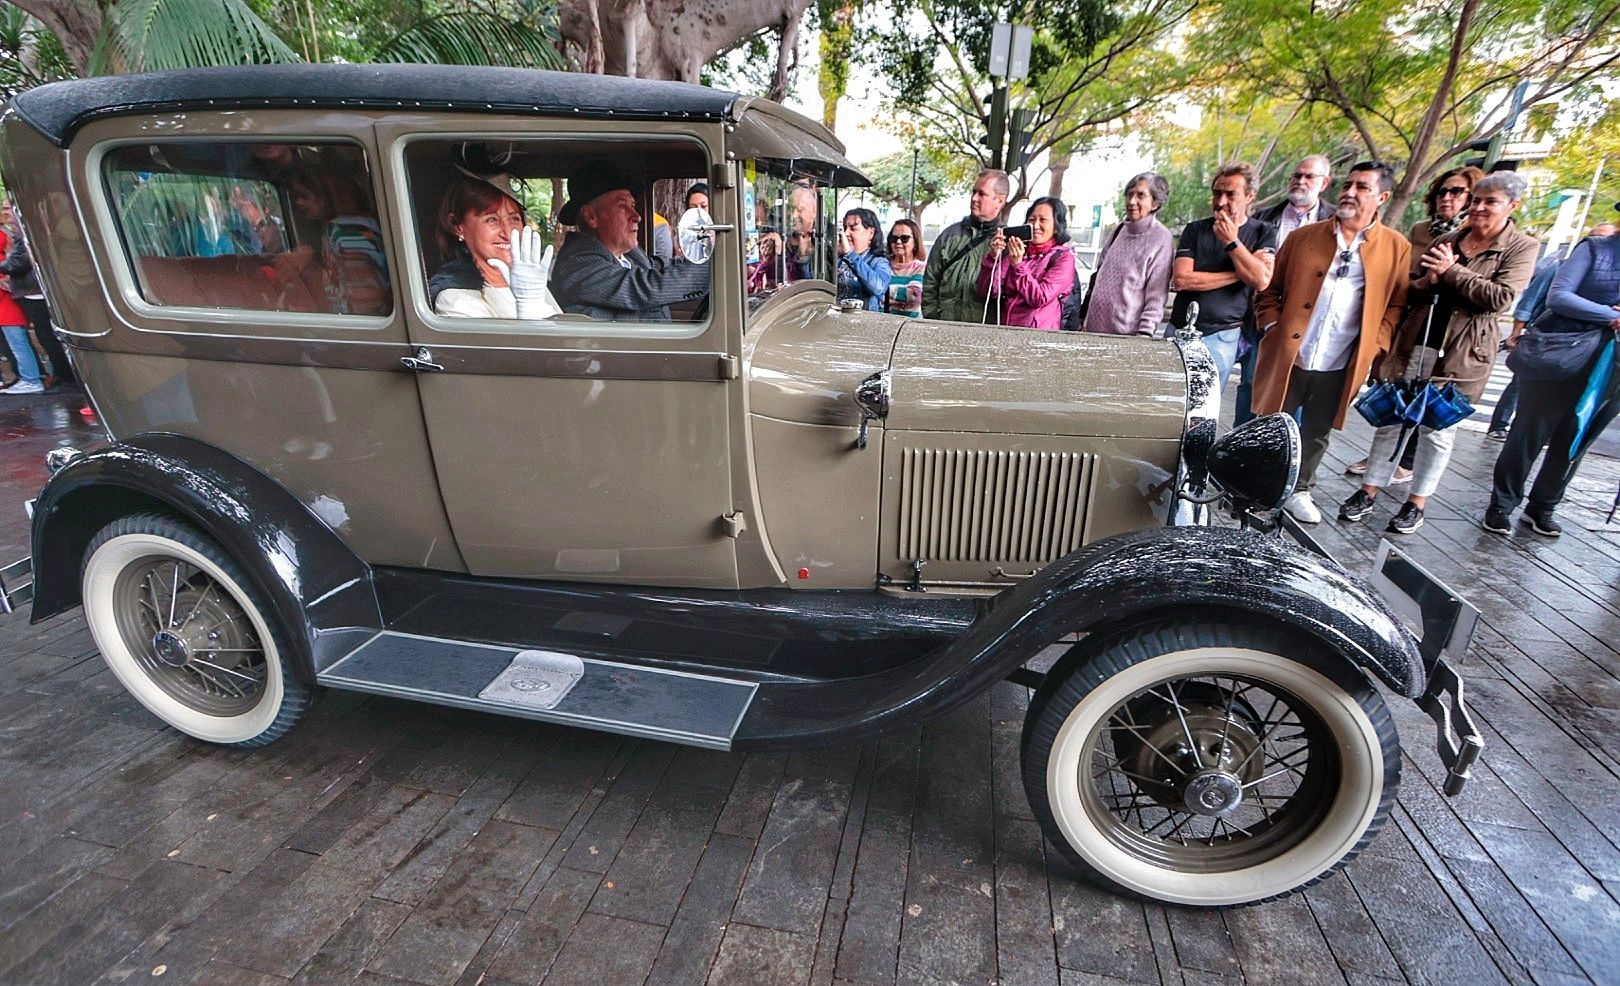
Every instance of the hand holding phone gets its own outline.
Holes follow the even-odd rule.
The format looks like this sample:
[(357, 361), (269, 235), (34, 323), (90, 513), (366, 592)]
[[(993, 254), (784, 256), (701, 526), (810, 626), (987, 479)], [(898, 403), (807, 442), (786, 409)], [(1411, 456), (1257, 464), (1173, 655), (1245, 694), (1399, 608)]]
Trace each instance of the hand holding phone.
[(1032, 227), (1028, 224), (1004, 227), (1001, 233), (1008, 239), (1019, 239), (1028, 242), (1032, 239)]

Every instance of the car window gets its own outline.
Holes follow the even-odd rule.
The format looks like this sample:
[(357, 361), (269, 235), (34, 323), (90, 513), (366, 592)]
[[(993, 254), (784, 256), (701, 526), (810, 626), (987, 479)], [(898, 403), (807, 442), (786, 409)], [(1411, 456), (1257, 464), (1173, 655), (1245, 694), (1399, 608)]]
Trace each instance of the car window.
[(833, 224), (833, 191), (787, 160), (749, 160), (744, 164), (743, 209), (749, 220), (747, 232), (748, 291), (751, 311), (785, 285), (803, 280), (832, 281), (837, 236)]
[(714, 246), (713, 207), (707, 193), (708, 158), (701, 144), (686, 139), (561, 137), (527, 139), (414, 139), (403, 153), (427, 306), (442, 330), (577, 334), (592, 331), (583, 323), (611, 324), (613, 334), (690, 335), (708, 322)]
[(149, 305), (373, 316), (390, 314), (393, 306), (388, 259), (364, 152), (357, 145), (180, 140), (113, 147), (104, 157), (102, 166), (112, 213), (140, 295)]

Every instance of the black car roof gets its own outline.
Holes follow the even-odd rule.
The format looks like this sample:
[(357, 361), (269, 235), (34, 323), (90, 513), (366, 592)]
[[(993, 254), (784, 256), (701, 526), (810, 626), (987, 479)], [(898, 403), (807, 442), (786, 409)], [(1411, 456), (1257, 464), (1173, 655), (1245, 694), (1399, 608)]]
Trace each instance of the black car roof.
[(526, 69), (424, 65), (320, 65), (298, 64), (215, 68), (91, 78), (44, 85), (19, 94), (12, 102), (18, 115), (58, 146), (66, 147), (79, 127), (92, 120), (108, 116), (204, 108), (291, 107), (426, 108), (475, 112), (529, 112), (537, 115), (645, 119), (723, 119), (739, 95), (685, 83)]

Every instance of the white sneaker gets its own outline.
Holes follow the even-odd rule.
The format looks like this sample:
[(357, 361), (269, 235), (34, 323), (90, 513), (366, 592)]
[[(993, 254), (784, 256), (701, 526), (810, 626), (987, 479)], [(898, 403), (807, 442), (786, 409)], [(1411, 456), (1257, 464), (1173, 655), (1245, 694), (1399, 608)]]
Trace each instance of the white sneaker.
[(26, 381), (19, 381), (0, 392), (4, 394), (33, 394), (42, 393), (44, 389), (41, 383)]
[(1322, 514), (1315, 504), (1309, 491), (1295, 491), (1284, 504), (1284, 510), (1299, 523), (1306, 524), (1316, 524), (1321, 522)]

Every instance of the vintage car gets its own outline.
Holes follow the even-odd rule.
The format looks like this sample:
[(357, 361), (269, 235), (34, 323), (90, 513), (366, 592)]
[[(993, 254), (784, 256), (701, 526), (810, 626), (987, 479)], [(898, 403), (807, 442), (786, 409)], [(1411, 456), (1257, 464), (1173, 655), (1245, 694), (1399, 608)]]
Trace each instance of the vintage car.
[[(1122, 892), (1189, 907), (1253, 903), (1295, 891), (1331, 874), (1371, 841), (1392, 810), (1402, 752), (1379, 684), (1432, 712), (1455, 793), (1479, 747), (1445, 656), (1466, 639), (1466, 609), (1396, 554), (1377, 578), (1418, 598), (1418, 638), (1369, 584), (1275, 531), (1300, 454), (1294, 422), (1278, 414), (1215, 438), (1208, 354), (1197, 342), (1095, 336), (910, 319), (837, 302), (831, 224), (868, 183), (828, 129), (770, 102), (695, 86), (515, 69), (289, 65), (58, 82), (19, 95), (6, 110), (0, 167), (20, 203), (57, 325), (111, 441), (101, 448), (54, 453), (56, 472), (32, 504), (32, 557), (9, 568), (7, 597), (43, 619), (80, 604), (107, 665), (148, 710), (187, 735), (215, 743), (257, 747), (285, 734), (321, 688), (347, 689), (739, 752), (861, 742), (948, 713), (1005, 678), (1032, 689), (1023, 739), (1023, 782), (1046, 835), (1083, 874)], [(524, 226), (499, 227), (508, 198), (553, 242), (569, 196), (608, 168), (634, 175), (638, 277), (692, 276), (692, 260), (646, 261), (674, 225), (708, 244), (701, 286), (622, 318), (579, 311), (557, 260), (547, 316), (502, 317), (498, 287), (460, 245), (492, 236), (510, 256)], [(699, 180), (709, 186), (709, 212), (685, 222), (680, 193)], [(452, 206), (469, 182), (493, 190), (498, 206)], [(1243, 527), (1188, 523), (1219, 499)], [(444, 304), (447, 279), (473, 308)]]

